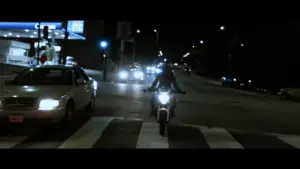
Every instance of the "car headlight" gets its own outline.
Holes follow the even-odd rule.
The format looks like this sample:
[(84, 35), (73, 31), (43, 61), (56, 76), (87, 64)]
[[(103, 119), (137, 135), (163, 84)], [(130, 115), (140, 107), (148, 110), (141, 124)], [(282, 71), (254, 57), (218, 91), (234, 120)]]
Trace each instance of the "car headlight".
[(122, 71), (122, 73), (121, 71), (119, 75), (121, 79), (126, 79), (128, 77), (128, 73), (126, 71)]
[(158, 96), (158, 98), (161, 104), (167, 104), (169, 102), (170, 98), (171, 97), (167, 94), (169, 93), (160, 93)]
[(161, 69), (156, 69), (156, 73), (161, 73), (162, 72)]
[(134, 72), (134, 77), (138, 79), (138, 78), (142, 78), (144, 74), (142, 73), (144, 72), (142, 72), (136, 71), (138, 72)]
[(150, 69), (151, 71), (151, 66), (150, 68), (149, 66), (145, 69), (149, 71)]
[(237, 81), (236, 77), (235, 79), (234, 77), (233, 81)]
[(40, 100), (39, 106), (39, 110), (46, 110), (44, 111), (56, 109), (59, 105), (59, 101), (58, 100), (50, 99), (44, 99)]

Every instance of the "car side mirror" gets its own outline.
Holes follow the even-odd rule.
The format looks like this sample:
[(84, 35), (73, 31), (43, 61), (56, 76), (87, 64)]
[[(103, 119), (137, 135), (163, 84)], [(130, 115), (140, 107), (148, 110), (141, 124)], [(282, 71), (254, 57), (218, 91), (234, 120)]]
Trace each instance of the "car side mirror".
[(85, 80), (81, 79), (77, 79), (76, 82), (76, 83), (79, 87), (79, 85), (84, 85), (86, 83)]

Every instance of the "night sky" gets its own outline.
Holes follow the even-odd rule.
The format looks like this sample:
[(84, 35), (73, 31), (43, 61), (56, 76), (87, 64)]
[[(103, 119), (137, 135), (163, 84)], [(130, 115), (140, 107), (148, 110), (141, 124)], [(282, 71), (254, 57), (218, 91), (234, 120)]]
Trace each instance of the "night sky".
[[(170, 60), (178, 60), (187, 52), (195, 51), (199, 53), (189, 57), (188, 61), (193, 63), (197, 60), (201, 61), (203, 67), (212, 75), (216, 76), (220, 76), (228, 73), (228, 53), (232, 54), (232, 58), (231, 62), (235, 74), (252, 77), (274, 83), (274, 79), (290, 79), (298, 74), (299, 70), (299, 56), (300, 22), (291, 20), (283, 20), (277, 19), (261, 20), (245, 18), (238, 20), (211, 20), (207, 19), (197, 20), (174, 20), (139, 20), (133, 21), (132, 30), (132, 35), (136, 36), (137, 44), (137, 59), (140, 60), (148, 59), (149, 60), (154, 58), (155, 46), (155, 34), (152, 30), (156, 29), (160, 32), (159, 37), (159, 47)], [(118, 61), (118, 53), (119, 43), (116, 39), (116, 20), (104, 20), (105, 26), (104, 36), (97, 35), (98, 39), (106, 39), (110, 40), (112, 48), (112, 58)], [(86, 29), (91, 38), (98, 28), (93, 31)], [(131, 46), (127, 45), (127, 55), (131, 54)], [(221, 32), (219, 28), (221, 25), (225, 25), (225, 30)], [(200, 40), (205, 40), (203, 45), (198, 44)], [(141, 32), (137, 37), (136, 33), (138, 28)], [(243, 47), (239, 46), (241, 41), (244, 45)], [(192, 51), (193, 45), (197, 47)]]

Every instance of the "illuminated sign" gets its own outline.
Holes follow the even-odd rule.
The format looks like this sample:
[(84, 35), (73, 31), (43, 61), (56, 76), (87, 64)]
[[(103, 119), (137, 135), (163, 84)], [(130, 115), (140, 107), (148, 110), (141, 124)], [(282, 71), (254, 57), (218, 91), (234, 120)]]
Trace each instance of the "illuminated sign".
[[(38, 22), (0, 22), (0, 29), (38, 29)], [(51, 29), (55, 29), (58, 30), (62, 29), (62, 23), (58, 22), (41, 22), (41, 28), (45, 27), (43, 26), (48, 26), (50, 30)]]
[(68, 21), (68, 29), (67, 27), (68, 31), (70, 31), (76, 33), (83, 33), (84, 29), (84, 21), (79, 21), (73, 20), (75, 21)]

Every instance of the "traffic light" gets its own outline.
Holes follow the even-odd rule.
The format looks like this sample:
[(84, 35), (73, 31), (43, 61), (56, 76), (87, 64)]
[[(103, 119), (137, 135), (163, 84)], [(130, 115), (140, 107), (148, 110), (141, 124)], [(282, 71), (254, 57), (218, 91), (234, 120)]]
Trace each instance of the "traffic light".
[(49, 33), (48, 30), (48, 26), (44, 26), (43, 31), (43, 38), (47, 40), (48, 40)]

